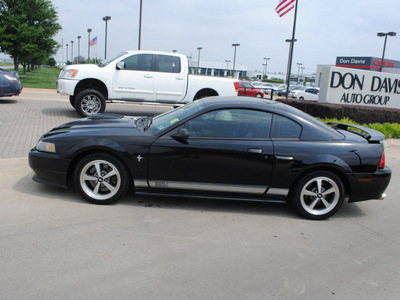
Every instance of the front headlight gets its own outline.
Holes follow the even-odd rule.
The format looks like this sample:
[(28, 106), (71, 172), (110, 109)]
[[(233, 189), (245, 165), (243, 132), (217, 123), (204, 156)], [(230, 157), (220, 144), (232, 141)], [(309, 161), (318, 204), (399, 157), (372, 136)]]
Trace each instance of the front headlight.
[(15, 82), (13, 81), (18, 81), (18, 79), (16, 77), (8, 75), (4, 75), (4, 77), (8, 79), (10, 81)]
[(66, 70), (60, 75), (64, 78), (75, 78), (76, 74), (77, 76), (78, 70), (74, 69), (68, 69)]
[(39, 151), (45, 152), (56, 153), (56, 147), (54, 143), (45, 142), (41, 140), (37, 143), (36, 149)]

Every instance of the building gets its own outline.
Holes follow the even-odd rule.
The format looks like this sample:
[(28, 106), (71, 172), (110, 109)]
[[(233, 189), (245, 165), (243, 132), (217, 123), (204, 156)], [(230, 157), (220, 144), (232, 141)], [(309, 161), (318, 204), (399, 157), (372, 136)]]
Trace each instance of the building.
[[(376, 71), (380, 71), (382, 63), (382, 59), (374, 57), (336, 57), (336, 67), (341, 67), (357, 69), (364, 70)], [(400, 61), (390, 60), (384, 59), (383, 65), (382, 72), (396, 74), (400, 74)]]
[[(232, 76), (232, 63), (220, 62), (214, 62), (200, 61), (200, 66), (198, 67), (198, 61), (189, 60), (189, 70), (190, 74), (204, 75), (211, 76), (225, 77)], [(247, 76), (247, 66), (235, 63), (235, 78), (239, 78)]]

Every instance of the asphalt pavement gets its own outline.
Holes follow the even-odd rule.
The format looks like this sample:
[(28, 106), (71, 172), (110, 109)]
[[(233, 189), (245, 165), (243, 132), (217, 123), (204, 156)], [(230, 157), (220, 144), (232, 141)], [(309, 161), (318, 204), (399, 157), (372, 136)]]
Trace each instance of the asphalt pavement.
[[(311, 221), (300, 218), (285, 205), (274, 204), (136, 196), (130, 193), (115, 205), (103, 206), (88, 204), (74, 191), (44, 186), (31, 180), (33, 173), (28, 166), (27, 154), (44, 132), (62, 123), (80, 118), (66, 98), (52, 91), (24, 89), (20, 97), (0, 98), (0, 265), (0, 299), (398, 299), (400, 292), (400, 196), (400, 143), (396, 140), (385, 140), (387, 163), (394, 171), (385, 201), (371, 201), (344, 205), (337, 215), (325, 221)], [(135, 115), (157, 114), (172, 108), (125, 104), (112, 104), (107, 107), (107, 112)]]

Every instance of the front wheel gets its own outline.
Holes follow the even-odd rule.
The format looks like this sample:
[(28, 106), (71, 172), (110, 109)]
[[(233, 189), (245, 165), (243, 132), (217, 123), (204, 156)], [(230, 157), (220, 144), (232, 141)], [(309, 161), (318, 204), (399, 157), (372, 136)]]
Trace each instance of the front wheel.
[(263, 96), (259, 93), (257, 93), (256, 96), (257, 98), (261, 98)]
[(345, 194), (344, 186), (340, 178), (334, 173), (327, 171), (316, 171), (307, 175), (298, 182), (294, 188), (291, 200), (295, 207), (298, 213), (306, 218), (316, 220), (320, 220), (328, 218), (336, 213), (340, 208), (344, 202)]
[(81, 116), (86, 117), (99, 113), (104, 113), (106, 104), (104, 96), (96, 90), (91, 89), (87, 89), (80, 92), (76, 97), (75, 104), (75, 108)]
[(75, 185), (77, 189), (88, 202), (96, 204), (109, 204), (116, 201), (125, 194), (129, 186), (129, 175), (124, 166), (119, 160), (112, 156), (104, 153), (98, 153), (96, 154), (91, 154), (81, 159), (78, 163), (75, 169), (74, 176)]

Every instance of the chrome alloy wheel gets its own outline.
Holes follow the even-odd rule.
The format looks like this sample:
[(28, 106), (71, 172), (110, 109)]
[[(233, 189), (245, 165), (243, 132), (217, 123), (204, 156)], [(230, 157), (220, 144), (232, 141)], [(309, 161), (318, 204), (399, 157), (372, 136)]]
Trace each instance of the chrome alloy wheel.
[(83, 112), (87, 115), (92, 115), (96, 114), (100, 111), (101, 107), (101, 102), (99, 98), (95, 95), (88, 94), (82, 99), (80, 104)]
[(121, 175), (117, 168), (111, 163), (107, 161), (101, 160), (94, 160), (86, 164), (82, 169), (79, 175), (80, 185), (83, 191), (90, 197), (96, 200), (108, 200), (114, 196), (120, 190), (121, 182)]
[(329, 178), (321, 176), (322, 177), (315, 177), (310, 180), (305, 184), (304, 184), (300, 194), (300, 203), (304, 210), (310, 214), (315, 215), (323, 215), (328, 213), (334, 209), (337, 205), (339, 201), (340, 197), (340, 189), (336, 182)]

